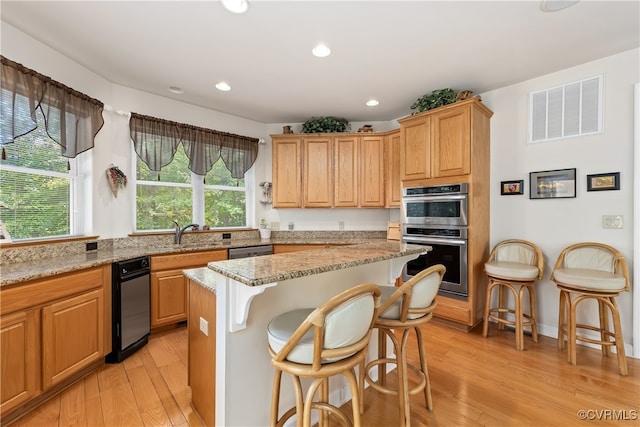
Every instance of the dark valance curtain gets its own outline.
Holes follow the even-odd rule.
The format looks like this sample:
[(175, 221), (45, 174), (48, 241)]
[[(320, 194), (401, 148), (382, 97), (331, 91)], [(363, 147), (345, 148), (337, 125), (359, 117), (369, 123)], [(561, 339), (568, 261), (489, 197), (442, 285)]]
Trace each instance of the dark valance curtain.
[(140, 158), (152, 171), (157, 172), (172, 161), (179, 144), (182, 143), (186, 154), (189, 159), (189, 169), (199, 175), (206, 175), (221, 157), (234, 179), (242, 179), (256, 160), (258, 152), (258, 139), (213, 130), (142, 115), (131, 112), (130, 129), (136, 152)]
[(6, 58), (1, 55), (0, 123), (0, 144), (4, 145), (13, 143), (15, 139), (37, 129), (36, 109), (40, 109), (44, 117), (46, 131), (51, 138), (62, 147), (62, 155), (70, 159), (84, 151), (93, 148), (95, 136), (104, 124), (102, 113), (104, 107), (103, 103)]

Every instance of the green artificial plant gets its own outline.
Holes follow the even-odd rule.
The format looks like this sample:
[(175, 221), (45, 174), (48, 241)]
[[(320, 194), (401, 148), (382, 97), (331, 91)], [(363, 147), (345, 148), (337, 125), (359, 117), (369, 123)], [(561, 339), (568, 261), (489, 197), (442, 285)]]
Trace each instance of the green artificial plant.
[(350, 129), (350, 124), (346, 119), (329, 116), (327, 117), (313, 117), (302, 124), (302, 133), (324, 133), (345, 132)]
[(417, 109), (417, 111), (411, 114), (415, 114), (426, 111), (449, 104), (456, 102), (458, 92), (446, 87), (445, 89), (435, 90), (429, 95), (426, 94), (416, 100), (410, 109)]

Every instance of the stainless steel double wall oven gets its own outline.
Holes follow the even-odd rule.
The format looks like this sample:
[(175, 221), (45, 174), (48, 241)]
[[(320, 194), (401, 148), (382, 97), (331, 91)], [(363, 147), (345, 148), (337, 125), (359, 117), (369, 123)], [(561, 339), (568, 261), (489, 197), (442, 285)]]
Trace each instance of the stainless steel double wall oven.
[(468, 246), (467, 242), (468, 232), (468, 183), (462, 183), (456, 184), (403, 188), (402, 205), (402, 237), (404, 242), (431, 246), (433, 250), (406, 264), (403, 273), (403, 279), (406, 280), (423, 270), (435, 264), (445, 264), (446, 270), (440, 290), (440, 294), (466, 300), (468, 296)]

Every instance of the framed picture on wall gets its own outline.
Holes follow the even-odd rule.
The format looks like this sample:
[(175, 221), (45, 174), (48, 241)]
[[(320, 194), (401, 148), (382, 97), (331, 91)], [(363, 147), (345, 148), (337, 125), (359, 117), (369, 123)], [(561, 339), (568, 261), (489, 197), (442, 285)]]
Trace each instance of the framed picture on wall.
[(614, 172), (610, 173), (595, 174), (587, 175), (587, 191), (601, 191), (616, 190), (620, 190), (620, 172)]
[(530, 199), (565, 198), (576, 198), (576, 168), (571, 169), (552, 170), (548, 171), (530, 172)]
[(501, 181), (501, 195), (523, 195), (524, 180), (514, 180), (512, 181)]

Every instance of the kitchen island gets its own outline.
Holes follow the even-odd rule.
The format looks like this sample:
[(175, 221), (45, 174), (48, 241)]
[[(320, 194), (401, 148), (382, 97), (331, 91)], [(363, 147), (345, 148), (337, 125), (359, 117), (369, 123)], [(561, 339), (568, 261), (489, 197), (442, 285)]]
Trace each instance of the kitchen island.
[[(404, 264), (429, 250), (429, 247), (405, 244), (397, 241), (375, 242), (210, 263), (207, 268), (184, 270), (189, 281), (189, 383), (192, 389), (192, 403), (207, 425), (232, 426), (268, 426), (273, 372), (269, 356), (266, 329), (270, 320), (281, 313), (303, 307), (315, 307), (340, 292), (361, 283), (392, 284), (400, 274)], [(342, 377), (331, 381), (330, 400), (339, 406), (350, 399), (349, 388)], [(289, 382), (285, 380), (281, 393), (281, 410), (294, 405), (294, 394)], [(376, 349), (370, 348), (369, 354), (376, 354)]]

